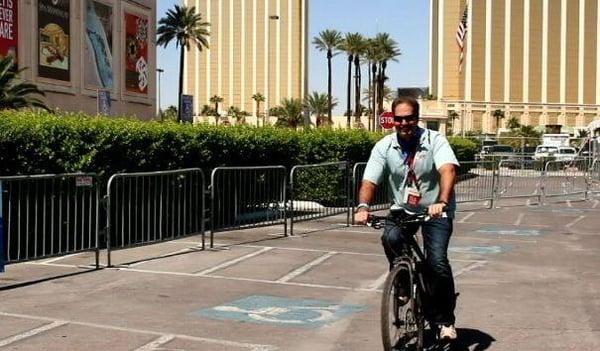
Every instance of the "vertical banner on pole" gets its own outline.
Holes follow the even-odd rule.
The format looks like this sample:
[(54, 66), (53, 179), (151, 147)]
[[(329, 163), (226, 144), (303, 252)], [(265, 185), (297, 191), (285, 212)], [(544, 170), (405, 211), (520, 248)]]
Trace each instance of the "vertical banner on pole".
[(0, 181), (0, 273), (5, 271), (4, 270), (4, 262), (5, 264), (4, 255), (4, 233), (3, 212), (3, 208), (2, 204), (3, 200), (3, 194), (2, 181)]

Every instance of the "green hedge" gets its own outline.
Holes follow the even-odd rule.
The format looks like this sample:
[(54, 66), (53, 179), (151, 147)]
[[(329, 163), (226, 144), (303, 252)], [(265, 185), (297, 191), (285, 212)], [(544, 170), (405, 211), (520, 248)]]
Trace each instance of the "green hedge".
[[(361, 130), (315, 129), (303, 132), (270, 127), (258, 128), (247, 126), (225, 127), (202, 124), (194, 125), (181, 125), (174, 123), (146, 122), (122, 118), (99, 118), (78, 114), (53, 114), (29, 111), (0, 111), (0, 175), (33, 174), (75, 172), (97, 172), (105, 176), (120, 172), (148, 171), (198, 167), (208, 170), (218, 166), (283, 165), (289, 167), (294, 165), (343, 160), (354, 162), (367, 161), (372, 145), (384, 135)], [(476, 149), (470, 141), (451, 137), (450, 142), (460, 160), (473, 159)]]

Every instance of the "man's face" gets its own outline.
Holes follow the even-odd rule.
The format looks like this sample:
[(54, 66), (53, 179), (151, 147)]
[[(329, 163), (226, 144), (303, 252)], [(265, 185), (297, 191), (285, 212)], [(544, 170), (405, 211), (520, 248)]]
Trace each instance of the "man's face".
[(412, 106), (406, 103), (400, 103), (395, 107), (394, 112), (394, 126), (397, 132), (402, 139), (408, 140), (412, 138), (416, 133), (417, 128), (418, 116), (413, 116), (413, 111)]

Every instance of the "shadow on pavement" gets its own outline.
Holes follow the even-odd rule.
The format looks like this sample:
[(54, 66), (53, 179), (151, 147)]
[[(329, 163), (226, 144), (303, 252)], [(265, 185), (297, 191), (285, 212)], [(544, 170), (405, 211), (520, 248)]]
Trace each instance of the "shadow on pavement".
[(476, 329), (458, 328), (457, 331), (458, 338), (451, 346), (450, 350), (455, 351), (480, 351), (488, 349), (495, 340), (492, 336), (486, 333)]

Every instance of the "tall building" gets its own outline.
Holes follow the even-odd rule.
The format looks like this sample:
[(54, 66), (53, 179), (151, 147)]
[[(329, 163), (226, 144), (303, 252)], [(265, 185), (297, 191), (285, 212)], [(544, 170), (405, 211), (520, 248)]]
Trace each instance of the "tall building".
[(97, 114), (97, 98), (99, 90), (110, 92), (110, 114), (133, 115), (147, 120), (156, 116), (156, 90), (155, 81), (156, 53), (155, 46), (156, 0), (6, 0), (0, 2), (0, 55), (14, 55), (20, 68), (27, 68), (20, 76), (35, 84), (46, 93), (45, 101), (49, 107), (69, 111), (81, 111), (92, 114)]
[[(430, 80), (431, 94), (437, 96), (437, 108), (456, 111), (460, 117), (454, 121), (455, 130), (480, 131), (490, 133), (496, 131), (496, 119), (493, 112), (500, 110), (504, 115), (499, 128), (504, 127), (509, 118), (515, 117), (524, 125), (555, 127), (562, 126), (562, 132), (584, 127), (600, 116), (600, 7), (597, 0), (430, 0), (431, 10), (431, 20)], [(457, 37), (459, 25), (466, 9), (466, 35), (463, 40), (464, 46), (464, 60), (459, 70), (460, 53)]]
[(224, 114), (230, 106), (234, 106), (255, 116), (256, 106), (252, 96), (258, 92), (265, 97), (265, 102), (260, 103), (260, 113), (264, 113), (269, 108), (279, 105), (283, 98), (303, 98), (307, 88), (307, 42), (308, 30), (307, 26), (308, 0), (184, 0), (185, 5), (195, 7), (205, 21), (210, 23), (209, 49), (198, 51), (195, 47), (186, 53), (184, 93), (194, 96), (195, 115), (199, 114), (203, 105), (213, 105), (209, 102), (211, 97), (217, 95), (223, 98), (223, 102), (219, 105), (220, 112)]

